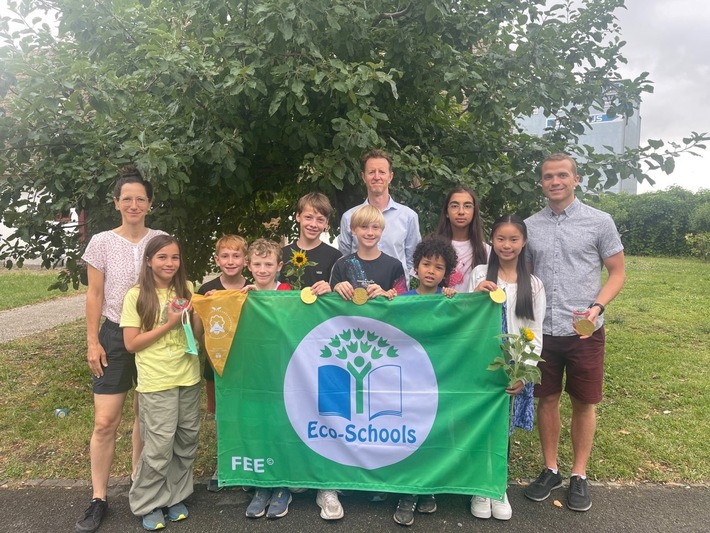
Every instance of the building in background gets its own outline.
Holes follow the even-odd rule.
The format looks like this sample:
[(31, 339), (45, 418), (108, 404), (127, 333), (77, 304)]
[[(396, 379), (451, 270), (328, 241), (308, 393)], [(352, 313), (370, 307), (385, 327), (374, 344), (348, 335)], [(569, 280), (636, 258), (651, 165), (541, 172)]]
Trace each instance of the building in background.
[[(618, 115), (612, 118), (597, 110), (590, 110), (590, 119), (591, 127), (586, 129), (585, 133), (579, 136), (579, 144), (591, 145), (597, 153), (605, 153), (609, 151), (607, 147), (611, 147), (612, 153), (621, 153), (630, 148), (639, 148), (641, 120), (638, 104), (635, 108), (633, 116), (629, 117)], [(554, 126), (555, 118), (544, 115), (539, 108), (532, 116), (519, 118), (518, 122), (527, 134), (541, 136), (545, 133), (546, 129)], [(606, 192), (636, 194), (638, 182), (633, 178), (619, 181)], [(582, 186), (585, 187), (584, 176), (580, 176)]]

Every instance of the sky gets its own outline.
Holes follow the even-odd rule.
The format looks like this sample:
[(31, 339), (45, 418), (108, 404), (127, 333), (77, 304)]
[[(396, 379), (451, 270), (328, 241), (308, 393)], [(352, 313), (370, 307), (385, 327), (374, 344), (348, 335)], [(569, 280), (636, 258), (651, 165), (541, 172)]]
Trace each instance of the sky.
[[(649, 139), (680, 142), (692, 132), (710, 133), (710, 0), (625, 0), (626, 8), (615, 11), (622, 29), (622, 37), (627, 43), (622, 52), (629, 62), (620, 70), (624, 77), (633, 78), (644, 72), (649, 72), (655, 93), (644, 93), (640, 108), (642, 145)], [(657, 183), (653, 186), (645, 182), (639, 185), (638, 192), (664, 189), (671, 185), (679, 185), (689, 190), (710, 189), (710, 142), (706, 151), (700, 151), (702, 158), (686, 154), (677, 159), (675, 171), (669, 176), (659, 172), (649, 174)], [(5, 8), (0, 6), (0, 12), (6, 13)]]
[[(622, 31), (622, 37), (627, 43), (622, 52), (628, 61), (621, 72), (624, 77), (632, 78), (649, 71), (649, 79), (653, 81), (654, 93), (644, 93), (640, 108), (642, 145), (647, 139), (661, 139), (679, 142), (693, 131), (701, 133), (710, 133), (710, 0), (626, 0), (626, 10), (618, 10), (617, 14)], [(657, 183), (652, 188), (646, 181), (637, 188), (639, 192), (664, 189), (671, 185), (679, 185), (689, 190), (710, 189), (710, 142), (707, 150), (701, 151), (701, 158), (686, 154), (677, 159), (675, 171), (669, 176), (662, 173), (650, 175)]]

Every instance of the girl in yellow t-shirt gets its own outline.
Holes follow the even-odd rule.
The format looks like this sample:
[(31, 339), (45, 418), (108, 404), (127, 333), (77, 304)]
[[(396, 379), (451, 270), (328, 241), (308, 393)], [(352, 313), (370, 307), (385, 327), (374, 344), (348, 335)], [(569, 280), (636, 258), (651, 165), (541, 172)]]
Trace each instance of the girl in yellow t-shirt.
[[(123, 329), (124, 341), (128, 351), (135, 352), (138, 380), (140, 432), (145, 444), (137, 467), (136, 476), (129, 493), (131, 512), (142, 517), (145, 530), (154, 530), (166, 527), (163, 508), (167, 508), (167, 518), (174, 522), (188, 517), (188, 510), (183, 502), (193, 491), (192, 467), (198, 444), (200, 381), (199, 359), (185, 351), (188, 347), (186, 335), (182, 325), (183, 312), (188, 319), (192, 314), (190, 300), (194, 287), (187, 281), (179, 243), (173, 236), (159, 235), (150, 240), (145, 248), (138, 285), (129, 290), (124, 299), (120, 325)], [(192, 325), (199, 335), (201, 324), (198, 318)]]

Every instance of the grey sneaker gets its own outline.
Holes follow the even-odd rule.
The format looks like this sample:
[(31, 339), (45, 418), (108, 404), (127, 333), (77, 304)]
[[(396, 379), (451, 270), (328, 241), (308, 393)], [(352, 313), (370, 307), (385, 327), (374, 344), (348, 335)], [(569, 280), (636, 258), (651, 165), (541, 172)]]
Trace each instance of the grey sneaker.
[(250, 503), (246, 510), (246, 516), (250, 518), (258, 518), (264, 516), (267, 506), (268, 506), (272, 496), (272, 489), (256, 488), (254, 494)]
[(158, 508), (147, 514), (142, 517), (142, 524), (144, 529), (148, 531), (153, 531), (165, 528), (166, 524), (165, 521), (165, 517), (161, 508)]
[(395, 522), (401, 525), (410, 526), (414, 523), (414, 511), (417, 505), (417, 496), (413, 495), (408, 495), (399, 499), (398, 505), (393, 517)]
[(531, 483), (525, 490), (524, 493), (526, 497), (534, 501), (542, 501), (548, 498), (552, 490), (556, 489), (562, 486), (562, 479), (559, 473), (553, 473), (549, 468), (544, 468), (536, 480)]
[(420, 513), (429, 514), (433, 513), (437, 510), (437, 506), (435, 496), (431, 494), (426, 495), (420, 495), (418, 498), (417, 507), (417, 511)]
[(267, 514), (267, 518), (279, 518), (285, 516), (288, 512), (288, 507), (292, 499), (290, 491), (285, 488), (278, 488), (273, 491)]
[(90, 505), (85, 511), (81, 518), (76, 522), (75, 529), (76, 533), (93, 533), (98, 529), (102, 520), (108, 509), (108, 504), (106, 499), (104, 500), (97, 498), (95, 498), (90, 501)]
[(590, 509), (592, 505), (587, 480), (577, 476), (572, 476), (570, 480), (567, 498), (567, 504), (568, 508), (574, 511), (584, 512)]
[(185, 519), (189, 516), (189, 512), (187, 508), (184, 503), (181, 502), (169, 507), (168, 508), (168, 517), (170, 521), (175, 522), (180, 521)]

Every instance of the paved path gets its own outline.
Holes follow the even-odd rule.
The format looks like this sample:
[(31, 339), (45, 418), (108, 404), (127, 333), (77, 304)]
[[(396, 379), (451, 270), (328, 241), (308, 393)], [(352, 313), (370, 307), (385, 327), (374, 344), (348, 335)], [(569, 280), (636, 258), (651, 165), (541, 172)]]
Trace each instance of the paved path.
[[(207, 493), (204, 484), (197, 484), (193, 495), (187, 501), (191, 515), (186, 521), (168, 525), (166, 530), (176, 533), (265, 532), (361, 532), (365, 533), (442, 532), (552, 532), (597, 533), (706, 532), (710, 516), (710, 488), (703, 486), (686, 487), (682, 486), (596, 484), (592, 486), (593, 507), (587, 513), (578, 513), (554, 505), (554, 500), (565, 502), (566, 489), (557, 489), (547, 501), (537, 503), (527, 500), (520, 485), (510, 486), (508, 492), (514, 515), (509, 522), (476, 519), (469, 512), (469, 497), (456, 495), (437, 496), (438, 511), (429, 515), (417, 514), (412, 528), (405, 528), (394, 523), (392, 517), (396, 504), (396, 496), (380, 503), (369, 503), (362, 492), (340, 498), (346, 512), (343, 520), (331, 522), (321, 520), (315, 501), (315, 491), (294, 495), (288, 515), (279, 520), (247, 519), (244, 514), (251, 495), (237, 488), (224, 489), (218, 493)], [(73, 531), (74, 523), (87, 505), (90, 494), (88, 487), (39, 485), (22, 488), (0, 482), (1, 531), (42, 532)], [(128, 504), (128, 485), (124, 483), (109, 489), (109, 513), (98, 533), (122, 533), (143, 531), (139, 520), (131, 514)]]
[(0, 312), (0, 343), (26, 336), (53, 328), (59, 325), (74, 321), (85, 316), (85, 306), (86, 294), (81, 294), (75, 296), (63, 297), (37, 304), (29, 305)]

